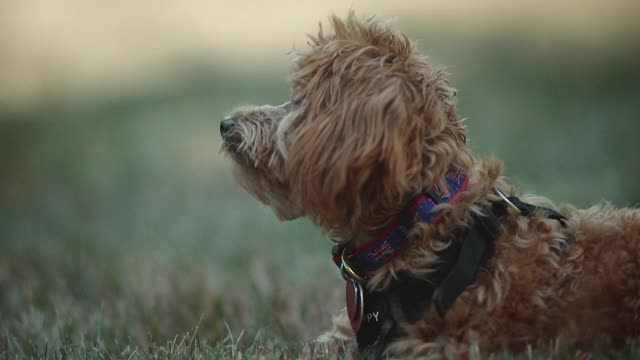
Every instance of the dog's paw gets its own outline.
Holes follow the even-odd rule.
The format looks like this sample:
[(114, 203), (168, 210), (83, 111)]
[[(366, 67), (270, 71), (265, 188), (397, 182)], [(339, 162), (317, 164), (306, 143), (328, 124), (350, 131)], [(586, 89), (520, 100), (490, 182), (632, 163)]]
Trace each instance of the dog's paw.
[(345, 310), (343, 312), (336, 316), (332, 319), (332, 329), (322, 334), (315, 339), (314, 344), (328, 353), (328, 354), (347, 353), (355, 351), (356, 347), (354, 334)]

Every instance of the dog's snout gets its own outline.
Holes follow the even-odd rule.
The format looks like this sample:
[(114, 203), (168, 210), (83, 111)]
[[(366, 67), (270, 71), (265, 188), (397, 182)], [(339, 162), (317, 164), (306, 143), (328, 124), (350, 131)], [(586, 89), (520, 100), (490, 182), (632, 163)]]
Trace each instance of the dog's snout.
[(223, 137), (233, 128), (236, 123), (235, 119), (228, 117), (224, 119), (223, 119), (221, 123), (220, 124), (220, 132)]

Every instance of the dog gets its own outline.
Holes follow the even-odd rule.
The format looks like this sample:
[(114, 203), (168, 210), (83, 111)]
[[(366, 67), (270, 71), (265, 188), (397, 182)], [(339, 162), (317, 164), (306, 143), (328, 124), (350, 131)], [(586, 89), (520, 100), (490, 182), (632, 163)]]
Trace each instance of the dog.
[(281, 221), (307, 217), (324, 230), (335, 245), (331, 255), (345, 281), (347, 310), (336, 324), (335, 336), (354, 334), (360, 352), (381, 356), (426, 356), (436, 353), (451, 358), (468, 357), (475, 353), (521, 352), (530, 348), (547, 349), (565, 345), (580, 352), (622, 346), (640, 332), (640, 210), (633, 208), (617, 209), (606, 203), (585, 210), (569, 205), (555, 206), (543, 198), (519, 196), (503, 177), (501, 163), (493, 157), (476, 159), (467, 145), (467, 132), (456, 112), (454, 89), (448, 85), (445, 73), (428, 65), (411, 40), (375, 18), (359, 18), (351, 12), (346, 18), (330, 17), (331, 29), (310, 37), (309, 49), (296, 53), (291, 80), (291, 99), (280, 106), (248, 106), (235, 109), (220, 124), (224, 152), (233, 160), (236, 179), (247, 191), (272, 208)]

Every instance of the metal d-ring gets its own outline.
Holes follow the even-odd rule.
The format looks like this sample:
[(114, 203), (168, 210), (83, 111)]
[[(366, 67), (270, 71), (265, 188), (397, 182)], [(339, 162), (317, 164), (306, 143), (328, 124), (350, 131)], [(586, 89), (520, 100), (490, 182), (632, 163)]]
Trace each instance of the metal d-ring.
[(350, 278), (357, 281), (358, 283), (363, 284), (365, 281), (365, 279), (356, 273), (351, 267), (348, 263), (345, 257), (345, 254), (347, 250), (345, 247), (341, 255), (341, 271), (347, 275)]
[(512, 208), (516, 210), (519, 213), (521, 213), (520, 209), (508, 199), (508, 198), (502, 191), (497, 188), (494, 188), (494, 192), (505, 202)]
[(354, 289), (355, 288), (359, 298), (359, 317), (360, 321), (364, 321), (364, 292), (363, 285), (360, 283), (356, 282), (354, 285)]

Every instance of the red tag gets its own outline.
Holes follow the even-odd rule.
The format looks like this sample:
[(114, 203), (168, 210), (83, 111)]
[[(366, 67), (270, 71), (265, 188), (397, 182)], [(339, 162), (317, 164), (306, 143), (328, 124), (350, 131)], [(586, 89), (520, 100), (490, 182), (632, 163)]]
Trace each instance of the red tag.
[(361, 285), (355, 281), (351, 280), (346, 282), (346, 296), (347, 310), (351, 325), (354, 332), (358, 332), (362, 322), (363, 308), (363, 290)]

